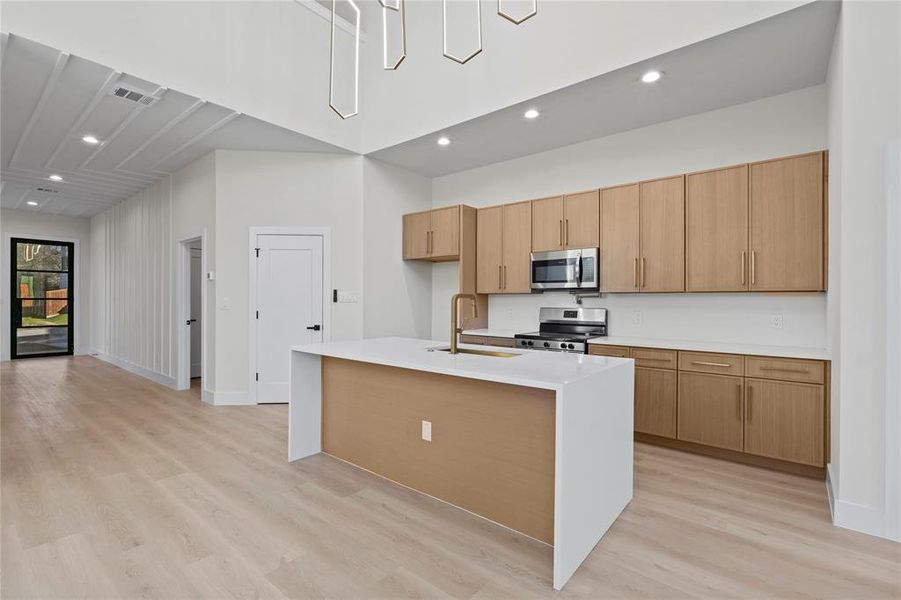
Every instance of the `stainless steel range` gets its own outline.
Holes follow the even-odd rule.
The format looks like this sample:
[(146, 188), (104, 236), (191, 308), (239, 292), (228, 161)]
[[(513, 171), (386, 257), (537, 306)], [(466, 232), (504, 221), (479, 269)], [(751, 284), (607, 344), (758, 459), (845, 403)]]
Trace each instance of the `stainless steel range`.
[(607, 310), (602, 308), (557, 308), (541, 307), (539, 315), (539, 331), (515, 335), (515, 346), (528, 349), (583, 353), (587, 352), (587, 340), (593, 338), (607, 335)]

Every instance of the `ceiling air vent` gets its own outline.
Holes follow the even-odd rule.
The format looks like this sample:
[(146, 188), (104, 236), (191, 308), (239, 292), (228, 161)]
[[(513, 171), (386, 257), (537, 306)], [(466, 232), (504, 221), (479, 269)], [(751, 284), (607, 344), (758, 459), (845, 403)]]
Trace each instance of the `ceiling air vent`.
[(111, 95), (133, 102), (148, 106), (153, 104), (159, 99), (138, 90), (120, 86), (112, 88)]
[(42, 187), (35, 187), (36, 191), (44, 193), (59, 193), (59, 191), (54, 189)]

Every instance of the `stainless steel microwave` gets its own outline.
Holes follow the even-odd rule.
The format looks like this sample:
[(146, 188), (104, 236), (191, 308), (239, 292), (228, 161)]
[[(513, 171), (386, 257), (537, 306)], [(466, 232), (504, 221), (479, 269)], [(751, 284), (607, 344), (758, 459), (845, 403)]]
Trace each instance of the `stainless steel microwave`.
[(557, 251), (535, 252), (531, 253), (531, 288), (539, 290), (554, 289), (599, 289), (599, 252), (598, 247)]

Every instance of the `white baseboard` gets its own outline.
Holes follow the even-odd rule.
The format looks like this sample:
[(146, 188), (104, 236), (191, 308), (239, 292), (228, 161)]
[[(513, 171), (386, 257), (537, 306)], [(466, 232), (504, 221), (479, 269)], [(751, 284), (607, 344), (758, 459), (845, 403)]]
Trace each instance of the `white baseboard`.
[(879, 537), (886, 537), (885, 526), (885, 515), (883, 510), (873, 507), (840, 500), (834, 502), (833, 519), (834, 525)]
[(176, 381), (175, 377), (168, 376), (140, 366), (130, 362), (104, 353), (95, 352), (90, 354), (103, 361), (123, 369), (132, 373), (143, 377), (172, 389), (176, 389)]
[(214, 392), (205, 388), (201, 388), (201, 399), (204, 403), (212, 405), (214, 404)]
[(833, 472), (832, 463), (828, 463), (826, 466), (826, 480), (825, 482), (828, 502), (830, 511), (830, 515), (834, 525), (835, 523), (835, 509), (834, 505), (835, 499), (833, 487)]
[(218, 406), (229, 406), (252, 405), (256, 405), (256, 403), (250, 396), (248, 392), (212, 392), (213, 398), (212, 404)]

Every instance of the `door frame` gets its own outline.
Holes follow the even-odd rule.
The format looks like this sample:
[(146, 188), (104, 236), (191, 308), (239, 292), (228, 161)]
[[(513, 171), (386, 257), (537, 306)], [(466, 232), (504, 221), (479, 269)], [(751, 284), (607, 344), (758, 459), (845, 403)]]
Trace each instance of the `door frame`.
[[(191, 243), (201, 240), (201, 270), (203, 274), (203, 282), (208, 281), (208, 258), (207, 229), (203, 228), (199, 233), (192, 233), (178, 240), (176, 246), (177, 257), (176, 266), (176, 325), (177, 329), (176, 340), (177, 347), (176, 374), (176, 390), (187, 390), (190, 386), (190, 364), (191, 360), (190, 343), (190, 336), (184, 322), (190, 318), (191, 296)], [(212, 402), (212, 394), (207, 387), (208, 362), (207, 339), (208, 328), (207, 291), (208, 285), (201, 283), (201, 399), (207, 402)]]
[(258, 274), (256, 252), (256, 237), (262, 235), (319, 236), (322, 240), (322, 336), (323, 342), (331, 341), (331, 227), (251, 226), (249, 232), (248, 308), (249, 353), (248, 368), (248, 399), (250, 404), (258, 404), (256, 380), (256, 373), (258, 372), (257, 351), (258, 338), (256, 313), (258, 296), (257, 289), (257, 278)]
[[(44, 241), (59, 241), (73, 244), (73, 250), (76, 259), (70, 270), (72, 274), (72, 282), (70, 283), (72, 311), (74, 320), (72, 331), (73, 355), (85, 354), (81, 344), (81, 319), (77, 317), (80, 306), (81, 259), (80, 240), (69, 236), (49, 235), (45, 233), (27, 233), (5, 232), (3, 239), (6, 251), (12, 253), (12, 239), (20, 238)], [(6, 312), (2, 317), (10, 329), (12, 325), (12, 307), (11, 286), (13, 274), (11, 270), (12, 260), (11, 256), (1, 264), (3, 280), (11, 284), (3, 285), (0, 291), (0, 298), (6, 307)], [(6, 361), (11, 360), (12, 352), (12, 339), (13, 331), (9, 330), (0, 342), (0, 360)]]

